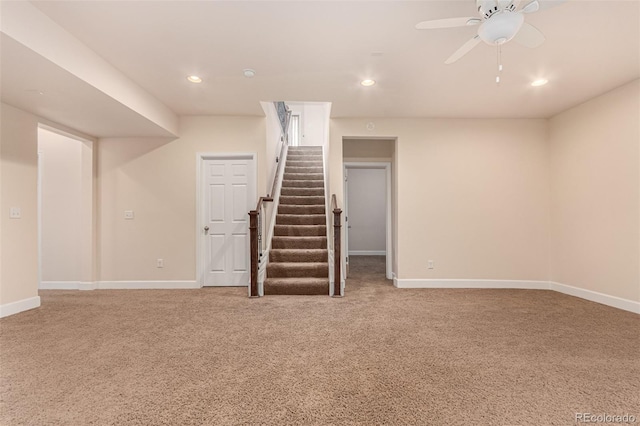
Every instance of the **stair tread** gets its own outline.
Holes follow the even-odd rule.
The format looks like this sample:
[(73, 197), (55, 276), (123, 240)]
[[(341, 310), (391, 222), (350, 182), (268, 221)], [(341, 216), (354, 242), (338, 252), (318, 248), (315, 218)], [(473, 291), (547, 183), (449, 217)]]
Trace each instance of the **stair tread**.
[(278, 214), (285, 214), (284, 211), (290, 212), (294, 211), (298, 213), (295, 214), (325, 214), (325, 205), (280, 205), (278, 209)]
[(306, 283), (317, 282), (324, 282), (328, 283), (330, 278), (324, 277), (285, 277), (277, 277), (275, 278), (266, 278), (265, 283), (268, 281), (273, 283), (278, 281), (280, 282), (287, 283), (302, 282), (300, 283), (308, 282)]
[(321, 237), (325, 240), (300, 240), (302, 239), (294, 240), (278, 240), (272, 241), (272, 246), (275, 249), (284, 249), (284, 247), (296, 248), (311, 249), (311, 248), (326, 249), (327, 245), (326, 237)]
[(329, 278), (267, 278), (264, 283), (264, 289), (265, 295), (329, 295)]
[(300, 227), (301, 228), (311, 228), (326, 227), (327, 225), (323, 223), (324, 224), (312, 225), (293, 225), (277, 224), (276, 222), (276, 226), (287, 227), (292, 226), (296, 228)]
[[(327, 252), (329, 250), (325, 249), (297, 249), (293, 248), (295, 249), (271, 249), (272, 252), (280, 252), (285, 253), (290, 252), (319, 253)], [(325, 262), (320, 262), (323, 263), (327, 263)], [(298, 263), (300, 262), (295, 262)]]
[[(321, 207), (325, 208), (325, 204), (291, 204), (281, 203), (278, 205), (294, 206), (302, 208)], [(309, 214), (320, 215), (324, 213), (322, 213), (311, 213)], [(280, 214), (286, 214), (284, 213), (277, 213)]]
[(267, 264), (266, 274), (267, 278), (327, 278), (329, 275), (329, 266), (328, 262), (291, 261), (283, 262), (272, 261)]
[(328, 237), (324, 236), (273, 236), (273, 238), (286, 239), (307, 239), (312, 240), (321, 239), (325, 239)]
[(297, 180), (290, 180), (284, 179), (282, 186), (284, 188), (324, 188), (324, 180), (305, 180), (301, 179)]
[(323, 214), (310, 213), (306, 214), (284, 214), (278, 213), (277, 216), (281, 216), (286, 218), (305, 217), (323, 217), (324, 219), (325, 215)]
[(289, 205), (324, 205), (325, 199), (324, 195), (280, 195), (280, 204)]

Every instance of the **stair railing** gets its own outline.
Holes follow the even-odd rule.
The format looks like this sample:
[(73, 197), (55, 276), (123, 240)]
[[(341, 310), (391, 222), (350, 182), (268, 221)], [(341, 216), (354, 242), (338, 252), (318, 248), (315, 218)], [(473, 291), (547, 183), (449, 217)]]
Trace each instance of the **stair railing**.
[(338, 208), (336, 195), (332, 193), (331, 202), (331, 208), (333, 215), (333, 227), (332, 238), (333, 254), (332, 258), (333, 264), (333, 278), (334, 284), (333, 297), (339, 297), (343, 296), (342, 287), (341, 260), (342, 260), (341, 245), (341, 218), (342, 210)]
[(260, 294), (258, 286), (258, 281), (259, 265), (264, 249), (263, 234), (265, 213), (264, 212), (265, 207), (264, 202), (272, 202), (274, 198), (268, 197), (260, 197), (256, 209), (249, 212), (250, 220), (249, 226), (250, 232), (251, 275), (249, 294), (249, 297), (259, 297)]
[[(291, 112), (284, 102), (273, 102), (278, 114), (281, 127), (281, 135), (280, 139), (281, 145), (279, 154), (276, 158), (276, 168), (270, 194), (259, 198), (256, 209), (249, 212), (250, 220), (249, 224), (250, 236), (250, 276), (249, 297), (260, 297), (263, 293), (263, 285), (271, 239), (273, 234), (279, 199), (280, 189), (284, 173), (284, 165), (288, 149), (288, 128), (290, 120)], [(272, 203), (271, 214), (267, 211), (266, 203)], [(268, 229), (267, 238), (264, 238), (264, 229)]]

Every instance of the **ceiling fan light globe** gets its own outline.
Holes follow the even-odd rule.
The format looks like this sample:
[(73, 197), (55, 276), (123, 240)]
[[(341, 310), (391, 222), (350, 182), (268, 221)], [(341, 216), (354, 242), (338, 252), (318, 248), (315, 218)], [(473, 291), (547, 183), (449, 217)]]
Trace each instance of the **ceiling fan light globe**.
[(524, 17), (521, 13), (503, 12), (493, 16), (482, 23), (479, 28), (478, 35), (486, 44), (493, 45), (502, 44), (511, 40), (518, 32), (524, 22)]

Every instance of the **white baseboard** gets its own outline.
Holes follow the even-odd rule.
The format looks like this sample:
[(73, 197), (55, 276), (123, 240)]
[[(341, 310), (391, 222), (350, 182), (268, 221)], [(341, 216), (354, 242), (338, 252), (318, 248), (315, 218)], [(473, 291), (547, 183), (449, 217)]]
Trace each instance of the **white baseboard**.
[(472, 288), (479, 289), (530, 289), (545, 290), (549, 289), (549, 283), (545, 281), (504, 280), (476, 280), (454, 279), (402, 279), (394, 278), (394, 286), (398, 288), (449, 288), (468, 289)]
[(66, 281), (42, 281), (40, 287), (41, 290), (85, 290), (108, 289), (187, 289), (200, 288), (196, 281), (148, 281), (110, 281), (88, 282)]
[(195, 281), (101, 281), (97, 283), (97, 289), (172, 289), (193, 289), (200, 288), (200, 285)]
[(39, 289), (42, 290), (79, 290), (81, 283), (77, 281), (41, 281)]
[(39, 296), (29, 298), (1, 305), (0, 306), (0, 318), (6, 317), (12, 315), (32, 309), (40, 307), (41, 301)]
[(98, 287), (98, 282), (80, 282), (79, 285), (78, 290), (96, 290)]
[(461, 289), (465, 288), (486, 289), (524, 289), (551, 290), (631, 312), (640, 314), (640, 302), (625, 299), (593, 291), (575, 287), (555, 282), (541, 281), (511, 280), (473, 280), (451, 279), (399, 279), (394, 276), (393, 281), (394, 286), (398, 288), (421, 288), (430, 289), (456, 288)]
[(384, 250), (380, 251), (370, 250), (349, 250), (348, 255), (351, 256), (382, 256), (386, 255), (386, 251)]
[(577, 297), (598, 303), (639, 314), (640, 314), (640, 302), (638, 302), (589, 290), (575, 287), (555, 282), (549, 282), (549, 289), (565, 294)]

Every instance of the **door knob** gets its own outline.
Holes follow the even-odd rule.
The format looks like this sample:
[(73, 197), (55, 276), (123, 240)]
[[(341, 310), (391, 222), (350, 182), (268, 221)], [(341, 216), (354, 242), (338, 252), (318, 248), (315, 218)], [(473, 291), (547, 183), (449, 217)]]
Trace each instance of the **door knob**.
[(204, 229), (205, 232), (208, 232), (210, 228), (207, 226), (205, 226)]

